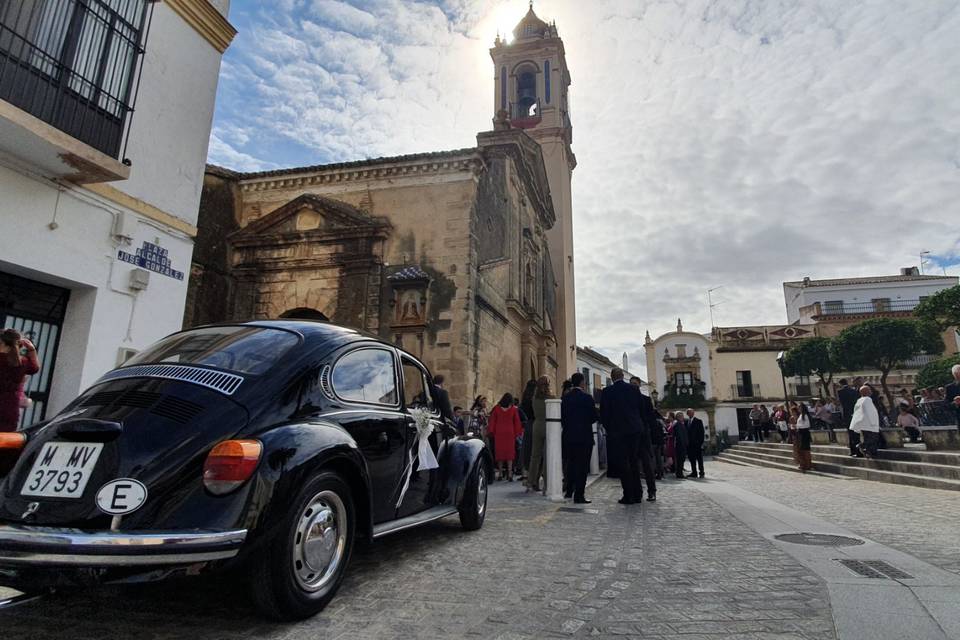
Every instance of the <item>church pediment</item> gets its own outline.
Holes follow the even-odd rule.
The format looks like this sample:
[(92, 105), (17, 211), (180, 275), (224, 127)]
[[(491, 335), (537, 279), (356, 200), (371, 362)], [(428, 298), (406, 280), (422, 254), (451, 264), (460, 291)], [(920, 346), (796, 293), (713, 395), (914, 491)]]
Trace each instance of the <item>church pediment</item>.
[(314, 194), (304, 194), (294, 199), (248, 225), (233, 235), (234, 239), (303, 233), (333, 233), (366, 229), (373, 232), (389, 228), (390, 224), (384, 219), (372, 216), (364, 211), (353, 206), (327, 197)]

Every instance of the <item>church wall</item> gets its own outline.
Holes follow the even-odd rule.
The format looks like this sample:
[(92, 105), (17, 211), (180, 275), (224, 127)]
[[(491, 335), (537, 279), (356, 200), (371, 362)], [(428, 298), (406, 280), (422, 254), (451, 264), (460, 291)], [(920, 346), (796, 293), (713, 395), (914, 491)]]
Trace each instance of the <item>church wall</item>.
[(556, 215), (556, 224), (547, 233), (554, 273), (558, 283), (557, 300), (558, 315), (555, 327), (561, 359), (561, 376), (568, 377), (576, 370), (575, 353), (569, 347), (576, 344), (576, 333), (573, 234), (573, 224), (571, 182), (571, 172), (566, 144), (559, 138), (535, 136), (542, 149)]
[(480, 308), (478, 312), (479, 354), (477, 373), (477, 395), (486, 395), (489, 401), (488, 409), (492, 407), (504, 393), (508, 392), (516, 396), (522, 393), (524, 380), (522, 378), (522, 334), (504, 318), (486, 308)]
[(239, 193), (236, 182), (208, 173), (204, 177), (198, 222), (198, 232), (194, 248), (183, 322), (185, 328), (222, 321), (230, 315), (229, 301), (235, 287), (235, 280), (230, 272), (229, 244), (226, 236), (238, 229), (237, 212)]
[[(472, 211), (478, 187), (472, 173), (462, 172), (453, 175), (402, 181), (384, 180), (245, 192), (244, 218), (250, 221), (275, 209), (304, 193), (323, 194), (390, 220), (393, 229), (382, 250), (383, 274), (370, 275), (369, 281), (377, 285), (374, 291), (364, 289), (365, 274), (277, 274), (282, 280), (268, 284), (271, 295), (283, 298), (293, 290), (305, 306), (323, 311), (335, 322), (357, 326), (363, 299), (374, 295), (378, 312), (376, 331), (382, 339), (399, 344), (422, 359), (434, 374), (443, 374), (452, 400), (459, 404), (467, 401), (474, 383), (466, 364), (471, 359), (469, 318), (462, 312), (470, 303), (470, 231)], [(425, 325), (418, 328), (394, 327), (398, 311), (389, 275), (407, 265), (417, 264), (432, 277), (427, 296)], [(310, 290), (318, 292), (315, 300), (304, 300), (304, 294)]]

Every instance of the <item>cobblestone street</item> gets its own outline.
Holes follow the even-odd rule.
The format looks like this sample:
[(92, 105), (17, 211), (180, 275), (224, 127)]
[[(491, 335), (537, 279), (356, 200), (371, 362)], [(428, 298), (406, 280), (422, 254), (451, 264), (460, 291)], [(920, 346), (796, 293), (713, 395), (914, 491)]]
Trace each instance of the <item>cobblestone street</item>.
[(494, 486), (486, 527), (474, 534), (462, 532), (455, 518), (397, 535), (358, 550), (341, 593), (321, 616), (297, 624), (275, 625), (254, 617), (242, 591), (218, 581), (101, 589), (82, 594), (63, 594), (1, 613), (4, 638), (61, 638), (66, 628), (72, 638), (254, 638), (366, 638), (463, 637), (516, 639), (548, 637), (729, 638), (836, 638), (826, 585), (819, 577), (752, 530), (697, 487), (731, 484), (834, 522), (957, 571), (957, 537), (947, 518), (957, 510), (957, 497), (943, 492), (708, 463), (707, 481), (667, 481), (661, 485), (658, 503), (628, 508), (617, 504), (619, 484), (603, 479), (590, 492), (594, 502), (586, 512), (524, 495), (519, 484)]
[(137, 637), (154, 638), (194, 637), (337, 638), (442, 637), (517, 638), (612, 635), (658, 638), (738, 637), (833, 638), (832, 625), (824, 588), (816, 577), (763, 539), (746, 533), (744, 526), (687, 482), (669, 481), (662, 486), (658, 503), (627, 508), (617, 504), (619, 485), (605, 479), (592, 489), (596, 513), (566, 511), (539, 498), (524, 496), (519, 484), (495, 486), (487, 523), (479, 533), (463, 533), (455, 518), (385, 539), (356, 553), (348, 578), (332, 605), (319, 617), (294, 625), (271, 625), (252, 616), (242, 593), (227, 590), (213, 582), (130, 588), (105, 588), (85, 594), (66, 594), (2, 613), (5, 638), (55, 638), (69, 628), (73, 638)]

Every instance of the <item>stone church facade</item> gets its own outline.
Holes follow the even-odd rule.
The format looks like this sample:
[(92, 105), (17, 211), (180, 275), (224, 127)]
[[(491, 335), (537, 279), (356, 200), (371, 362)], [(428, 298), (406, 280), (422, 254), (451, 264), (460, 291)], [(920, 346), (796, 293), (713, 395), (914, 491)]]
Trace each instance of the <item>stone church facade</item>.
[[(557, 380), (565, 376), (569, 333), (560, 331), (572, 314), (562, 286), (573, 281), (556, 275), (556, 264), (567, 262), (563, 245), (555, 245), (556, 228), (570, 224), (569, 201), (558, 208), (555, 183), (549, 175), (558, 173), (531, 131), (546, 118), (546, 110), (524, 118), (498, 108), (493, 131), (478, 134), (476, 148), (254, 173), (239, 173), (209, 165), (205, 177), (185, 320), (186, 326), (241, 319), (291, 317), (326, 320), (368, 331), (419, 356), (436, 373), (444, 373), (452, 401), (465, 406), (475, 395), (486, 395), (494, 403), (503, 392), (520, 393), (525, 381), (542, 374)], [(540, 40), (558, 40), (555, 29), (538, 20), (532, 11), (517, 28), (520, 36), (534, 24)], [(515, 45), (496, 43), (493, 59), (502, 61), (506, 49), (525, 42), (519, 35)], [(553, 63), (566, 74), (565, 63)]]

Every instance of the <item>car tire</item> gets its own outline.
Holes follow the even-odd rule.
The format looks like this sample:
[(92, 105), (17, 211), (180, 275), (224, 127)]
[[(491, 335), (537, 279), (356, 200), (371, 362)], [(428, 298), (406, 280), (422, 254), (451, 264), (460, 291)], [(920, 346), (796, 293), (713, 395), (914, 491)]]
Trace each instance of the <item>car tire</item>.
[(317, 614), (332, 600), (344, 576), (354, 546), (356, 517), (354, 503), (350, 487), (340, 475), (331, 471), (324, 471), (314, 476), (300, 488), (281, 524), (262, 550), (252, 560), (249, 584), (253, 601), (263, 615), (279, 621), (301, 620)]
[(463, 528), (469, 531), (478, 530), (483, 526), (487, 508), (488, 482), (489, 471), (481, 458), (477, 463), (467, 482), (465, 494), (459, 508), (460, 521)]

